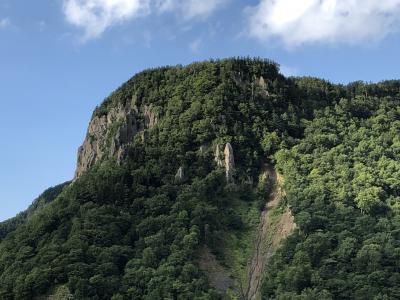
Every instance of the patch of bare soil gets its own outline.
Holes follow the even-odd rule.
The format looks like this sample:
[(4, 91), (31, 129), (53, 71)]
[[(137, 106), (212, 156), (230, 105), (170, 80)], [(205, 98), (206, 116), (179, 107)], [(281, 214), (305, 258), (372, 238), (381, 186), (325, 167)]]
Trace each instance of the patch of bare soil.
[(278, 248), (282, 240), (292, 233), (296, 226), (294, 222), (294, 218), (288, 208), (284, 212), (278, 219), (273, 218), (273, 209), (277, 207), (283, 195), (283, 192), (281, 187), (283, 179), (275, 170), (272, 165), (266, 164), (264, 167), (265, 172), (268, 179), (272, 184), (272, 189), (268, 197), (264, 210), (262, 211), (255, 241), (253, 254), (250, 260), (247, 273), (247, 278), (244, 284), (241, 297), (246, 300), (255, 300), (260, 298), (259, 293), (263, 274), (266, 269), (268, 262)]

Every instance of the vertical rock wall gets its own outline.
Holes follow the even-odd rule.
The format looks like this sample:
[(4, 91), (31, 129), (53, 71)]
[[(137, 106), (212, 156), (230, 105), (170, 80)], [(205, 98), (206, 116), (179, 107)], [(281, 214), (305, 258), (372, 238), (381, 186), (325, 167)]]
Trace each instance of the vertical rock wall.
[(128, 144), (132, 141), (135, 135), (140, 131), (153, 128), (157, 122), (157, 118), (151, 106), (144, 105), (142, 108), (137, 107), (135, 96), (132, 101), (125, 105), (119, 104), (115, 107), (111, 108), (106, 115), (98, 116), (94, 116), (90, 122), (86, 137), (82, 145), (78, 150), (77, 168), (75, 174), (75, 178), (79, 177), (81, 174), (89, 169), (97, 162), (105, 157), (110, 158), (115, 157), (119, 163), (124, 158)]
[(235, 169), (235, 163), (234, 158), (233, 149), (230, 143), (227, 143), (224, 148), (224, 150), (222, 153), (222, 149), (220, 145), (216, 146), (215, 154), (215, 158), (214, 158), (216, 162), (218, 167), (222, 167), (225, 168), (226, 178), (226, 179), (228, 183), (232, 183), (234, 182), (233, 177)]
[(226, 143), (224, 151), (225, 163), (226, 179), (228, 183), (233, 183), (233, 177), (235, 165), (233, 151), (233, 149), (230, 143)]

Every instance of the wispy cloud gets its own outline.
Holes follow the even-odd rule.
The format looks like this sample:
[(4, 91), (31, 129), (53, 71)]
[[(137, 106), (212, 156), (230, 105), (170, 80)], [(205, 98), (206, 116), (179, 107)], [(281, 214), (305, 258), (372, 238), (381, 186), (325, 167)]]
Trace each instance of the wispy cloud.
[(290, 47), (296, 46), (307, 43), (347, 43), (352, 44), (372, 40), (379, 40), (391, 33), (400, 29), (400, 0), (301, 0), (260, 0), (259, 4), (255, 7), (250, 8), (248, 17), (250, 35), (264, 41), (275, 39)]
[(192, 41), (189, 45), (190, 50), (195, 53), (197, 54), (199, 53), (201, 48), (203, 44), (203, 39), (199, 37)]
[(179, 14), (183, 19), (188, 20), (196, 18), (202, 18), (207, 17), (213, 13), (213, 12), (227, 4), (230, 0), (154, 0), (154, 5), (156, 9), (159, 13), (171, 12), (175, 12)]
[(183, 0), (185, 1), (180, 1), (181, 3), (181, 7), (184, 19), (190, 19), (198, 17), (207, 17), (211, 14), (216, 10), (226, 4), (227, 4), (228, 0), (200, 0), (202, 1), (196, 0)]
[(133, 19), (137, 17), (147, 15), (149, 11), (150, 0), (64, 0), (64, 13), (67, 21), (73, 25), (84, 29), (85, 32), (84, 39), (87, 39), (99, 37), (108, 27)]
[(159, 14), (170, 13), (178, 14), (180, 18), (186, 21), (196, 18), (206, 18), (219, 8), (226, 4), (230, 0), (135, 0), (64, 0), (63, 8), (66, 19), (69, 23), (84, 30), (84, 40), (99, 37), (107, 28), (141, 17), (147, 16), (153, 13)]
[(10, 20), (7, 18), (2, 18), (4, 19), (0, 19), (0, 29), (3, 29), (9, 27), (11, 24)]

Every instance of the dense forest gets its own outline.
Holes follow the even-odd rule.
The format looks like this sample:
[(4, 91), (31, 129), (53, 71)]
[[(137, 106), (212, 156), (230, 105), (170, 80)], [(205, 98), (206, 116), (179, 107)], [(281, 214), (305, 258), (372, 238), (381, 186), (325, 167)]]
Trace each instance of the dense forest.
[[(268, 299), (400, 299), (400, 293), (400, 91), (400, 81), (387, 81), (375, 84), (357, 82), (346, 85), (336, 85), (313, 77), (287, 78), (280, 74), (278, 64), (265, 59), (236, 58), (147, 70), (137, 74), (110, 95), (94, 112), (82, 153), (91, 158), (84, 150), (97, 147), (96, 161), (72, 181), (48, 190), (33, 203), (32, 207), (15, 218), (0, 224), (0, 299), (245, 299), (240, 283), (244, 280), (260, 216), (272, 187), (263, 176), (265, 163), (271, 164), (284, 179), (282, 185), (284, 191), (276, 215), (289, 208), (297, 227), (282, 243), (265, 268), (258, 297)], [(205, 248), (209, 250), (223, 269), (229, 271), (233, 283), (222, 292), (199, 262)], [(120, 106), (130, 113), (115, 121), (111, 118)], [(218, 158), (223, 147), (228, 150), (231, 161)], [(93, 139), (100, 130), (106, 132), (103, 143)]]

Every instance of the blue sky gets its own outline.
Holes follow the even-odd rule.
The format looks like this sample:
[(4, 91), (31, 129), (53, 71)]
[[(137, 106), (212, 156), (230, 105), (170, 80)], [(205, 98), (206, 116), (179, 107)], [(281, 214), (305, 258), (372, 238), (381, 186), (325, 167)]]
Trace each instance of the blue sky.
[(281, 64), (283, 72), (289, 75), (308, 75), (322, 77), (331, 81), (345, 83), (356, 80), (375, 81), (400, 78), (400, 33), (400, 0), (220, 0), (0, 0), (0, 102), (1, 106), (0, 131), (0, 221), (8, 218), (27, 207), (44, 189), (72, 178), (76, 163), (76, 150), (83, 140), (92, 111), (107, 95), (137, 72), (146, 68), (163, 65), (185, 64), (205, 59), (235, 56), (258, 56), (272, 59)]

